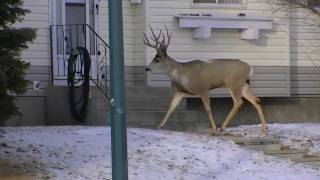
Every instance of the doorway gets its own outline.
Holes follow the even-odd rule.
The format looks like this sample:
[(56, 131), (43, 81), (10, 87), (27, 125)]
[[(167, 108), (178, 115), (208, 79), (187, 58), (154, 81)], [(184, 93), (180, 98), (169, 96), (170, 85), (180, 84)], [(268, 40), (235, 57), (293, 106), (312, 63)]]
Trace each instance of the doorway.
[(96, 78), (99, 66), (97, 62), (96, 62), (99, 58), (97, 38), (96, 36), (99, 34), (99, 0), (52, 0), (52, 17), (51, 34), (52, 56), (53, 85), (67, 85), (66, 78), (67, 80), (67, 66), (68, 68), (67, 60), (72, 52), (78, 47), (85, 47), (88, 51), (90, 55), (91, 59), (91, 77)]

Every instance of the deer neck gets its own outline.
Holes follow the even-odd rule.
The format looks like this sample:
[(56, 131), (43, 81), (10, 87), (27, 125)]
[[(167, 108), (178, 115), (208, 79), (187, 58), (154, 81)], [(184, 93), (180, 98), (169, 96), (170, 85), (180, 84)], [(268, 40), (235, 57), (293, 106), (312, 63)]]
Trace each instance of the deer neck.
[(165, 72), (170, 78), (171, 79), (175, 81), (179, 81), (179, 76), (181, 67), (181, 63), (180, 63), (176, 61), (172, 58), (168, 56), (167, 58)]

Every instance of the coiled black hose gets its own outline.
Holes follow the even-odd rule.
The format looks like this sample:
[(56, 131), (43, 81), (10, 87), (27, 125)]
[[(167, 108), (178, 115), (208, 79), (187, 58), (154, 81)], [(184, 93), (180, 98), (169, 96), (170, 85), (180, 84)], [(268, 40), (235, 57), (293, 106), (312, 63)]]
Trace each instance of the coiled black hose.
[(84, 47), (77, 47), (76, 50), (72, 50), (70, 56), (67, 61), (68, 61), (68, 80), (67, 78), (69, 92), (68, 90), (70, 108), (73, 116), (77, 121), (83, 122), (85, 119), (87, 111), (87, 107), (89, 98), (90, 84), (90, 77), (91, 59), (88, 50)]

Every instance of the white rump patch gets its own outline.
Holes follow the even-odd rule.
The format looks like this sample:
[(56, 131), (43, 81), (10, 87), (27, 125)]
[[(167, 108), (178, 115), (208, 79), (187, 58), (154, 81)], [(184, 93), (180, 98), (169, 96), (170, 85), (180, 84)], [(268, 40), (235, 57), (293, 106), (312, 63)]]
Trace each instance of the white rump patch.
[(249, 77), (253, 77), (252, 76), (254, 72), (252, 67), (250, 67), (250, 72)]

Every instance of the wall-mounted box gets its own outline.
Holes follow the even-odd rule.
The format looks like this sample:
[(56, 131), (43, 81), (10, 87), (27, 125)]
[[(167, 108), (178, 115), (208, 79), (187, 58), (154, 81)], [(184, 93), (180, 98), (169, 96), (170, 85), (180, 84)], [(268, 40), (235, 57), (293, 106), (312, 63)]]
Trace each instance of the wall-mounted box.
[(131, 0), (131, 4), (141, 4), (142, 2), (142, 0)]
[(223, 14), (180, 14), (176, 17), (179, 21), (179, 27), (184, 28), (193, 28), (193, 33), (192, 37), (196, 39), (207, 39), (211, 37), (211, 29), (240, 29), (241, 33), (241, 39), (251, 40), (252, 39), (259, 39), (259, 33), (261, 29), (272, 29), (272, 18), (260, 15), (251, 15), (249, 16), (242, 13), (237, 15)]

